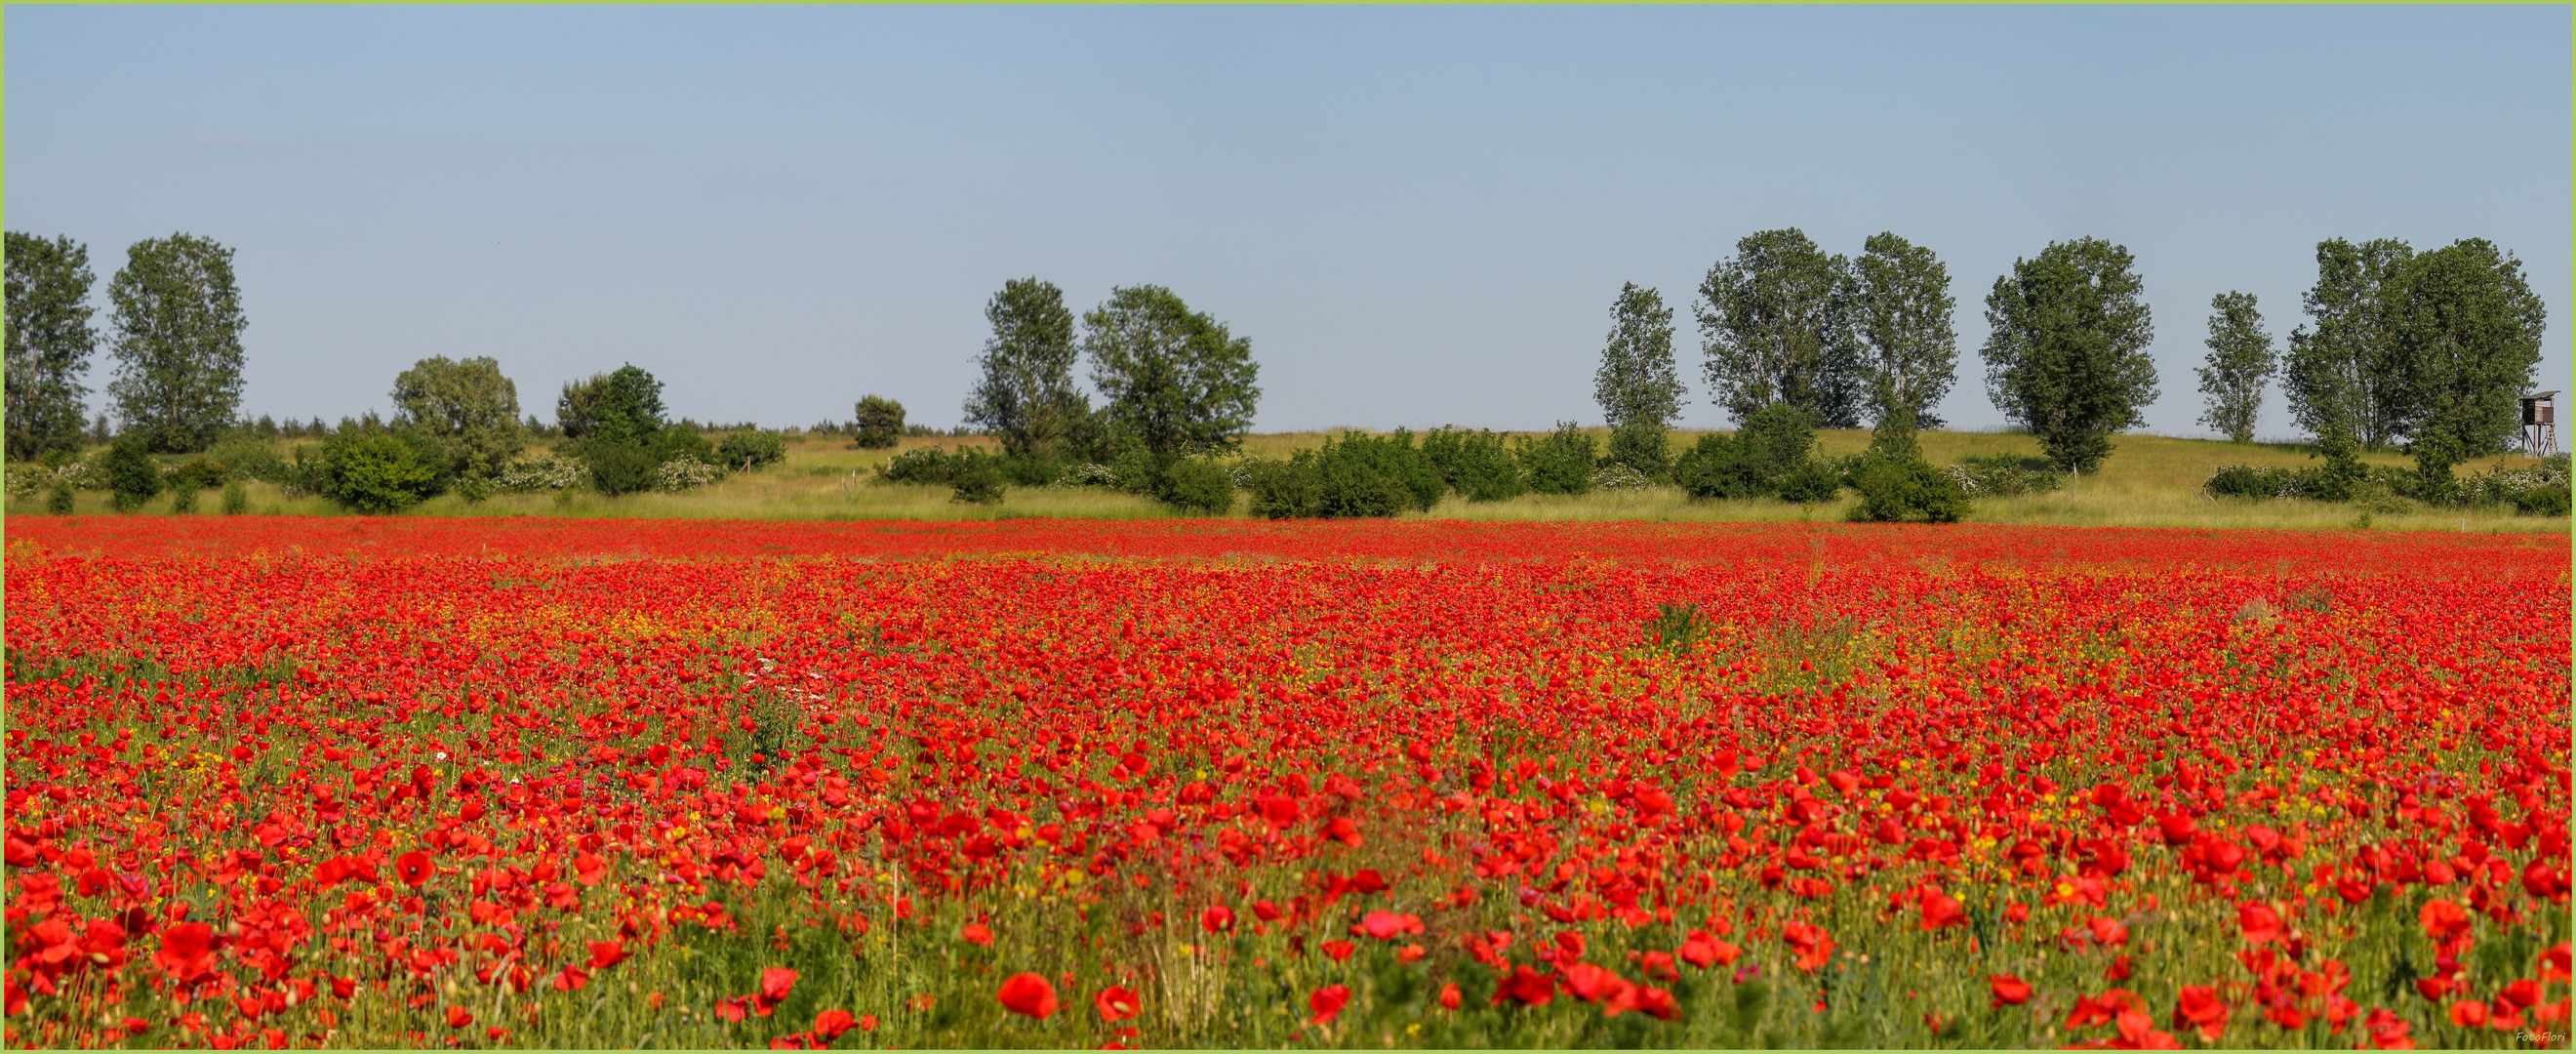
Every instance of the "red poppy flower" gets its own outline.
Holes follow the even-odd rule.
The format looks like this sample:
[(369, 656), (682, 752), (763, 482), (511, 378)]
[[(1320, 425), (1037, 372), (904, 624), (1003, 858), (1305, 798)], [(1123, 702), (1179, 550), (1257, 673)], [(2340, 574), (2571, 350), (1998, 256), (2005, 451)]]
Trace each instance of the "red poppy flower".
[(1317, 1025), (1330, 1023), (1347, 1005), (1351, 997), (1351, 991), (1347, 985), (1337, 983), (1317, 990), (1310, 995), (1309, 1004), (1314, 1013), (1310, 1020)]
[(1213, 934), (1229, 931), (1234, 925), (1235, 915), (1231, 908), (1224, 905), (1214, 905), (1203, 910), (1200, 920), (1204, 931)]
[(182, 978), (190, 977), (202, 971), (211, 963), (213, 935), (212, 927), (205, 923), (183, 922), (162, 928), (162, 945), (155, 955), (155, 961), (170, 973)]
[(1142, 1008), (1136, 992), (1121, 986), (1108, 986), (1094, 996), (1093, 1005), (1104, 1023), (1112, 1023), (1136, 1016)]
[(994, 935), (988, 927), (978, 922), (968, 922), (962, 927), (961, 938), (966, 942), (988, 948), (994, 941)]
[(2284, 925), (2278, 914), (2266, 905), (2250, 902), (2239, 905), (2239, 926), (2244, 940), (2249, 944), (2260, 946), (2279, 940), (2284, 936)]
[(1812, 972), (1824, 965), (1831, 957), (1835, 944), (1826, 929), (1805, 923), (1790, 923), (1782, 928), (1782, 936), (1795, 952), (1794, 965), (1803, 971)]
[(800, 975), (797, 970), (786, 968), (767, 968), (762, 973), (760, 985), (762, 1000), (774, 1005), (786, 999)]
[(1968, 919), (1961, 902), (1934, 889), (1927, 889), (1922, 892), (1919, 902), (1921, 917), (1918, 926), (1919, 931), (1929, 932), (1947, 927), (1967, 925)]
[(844, 1009), (834, 1008), (822, 1011), (818, 1014), (813, 1026), (813, 1031), (816, 1036), (827, 1041), (832, 1040), (857, 1024), (852, 1014)]
[(587, 945), (590, 955), (590, 968), (594, 970), (604, 970), (626, 960), (629, 954), (621, 941), (588, 941)]
[(1463, 994), (1459, 986), (1454, 983), (1445, 983), (1438, 996), (1438, 1003), (1445, 1009), (1454, 1011), (1461, 1007), (1463, 999)]
[(2419, 922), (2426, 935), (2438, 941), (2446, 940), (2466, 934), (2471, 927), (2471, 916), (2459, 905), (2444, 899), (2435, 899), (2427, 902), (2419, 912)]
[(998, 992), (999, 1001), (1009, 1012), (1042, 1019), (1050, 1016), (1058, 1010), (1057, 992), (1043, 976), (1033, 972), (1022, 972), (1005, 979)]
[(1992, 974), (1989, 978), (1991, 1001), (1990, 1006), (1997, 1008), (2006, 1005), (2018, 1005), (2026, 1002), (2032, 994), (2032, 985), (2012, 974)]
[(460, 1005), (451, 1005), (446, 1008), (445, 1015), (446, 1024), (452, 1029), (461, 1029), (470, 1025), (474, 1021), (474, 1017), (468, 1009)]
[(2213, 987), (2186, 985), (2181, 988), (2174, 1017), (2177, 1026), (2196, 1026), (2202, 1038), (2207, 1041), (2215, 1042), (2225, 1033), (2230, 1009)]
[(417, 887), (433, 875), (435, 870), (428, 855), (415, 849), (405, 853), (396, 859), (395, 871), (398, 878), (407, 885)]

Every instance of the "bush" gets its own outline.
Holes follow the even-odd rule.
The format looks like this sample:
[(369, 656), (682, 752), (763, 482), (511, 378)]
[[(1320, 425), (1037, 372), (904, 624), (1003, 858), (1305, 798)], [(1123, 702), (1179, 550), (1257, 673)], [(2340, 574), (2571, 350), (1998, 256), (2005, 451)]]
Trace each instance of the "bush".
[(1535, 440), (1524, 437), (1516, 441), (1515, 451), (1527, 489), (1541, 493), (1582, 494), (1591, 490), (1595, 459), (1595, 440), (1572, 422), (1561, 422), (1553, 433)]
[(221, 511), (226, 515), (238, 515), (248, 512), (248, 495), (246, 486), (241, 480), (236, 479), (227, 483), (223, 491)]
[(276, 483), (285, 481), (288, 465), (275, 444), (246, 431), (237, 431), (227, 435), (209, 451), (208, 457), (220, 467), (226, 479), (242, 479)]
[(603, 495), (613, 497), (646, 491), (655, 487), (660, 460), (640, 445), (617, 443), (595, 443), (589, 445), (584, 458), (593, 487)]
[(2234, 497), (2264, 499), (2301, 497), (2309, 494), (2315, 486), (2314, 471), (2275, 467), (2229, 466), (2217, 470), (2203, 485), (2203, 491), (2214, 497)]
[(712, 483), (722, 477), (724, 470), (699, 460), (685, 452), (657, 465), (654, 471), (654, 489), (663, 492), (681, 492)]
[(1607, 464), (1625, 466), (1646, 479), (1659, 482), (1669, 478), (1671, 457), (1667, 428), (1656, 422), (1638, 422), (1614, 430), (1610, 437), (1606, 459)]
[(1006, 483), (1017, 486), (1033, 487), (1048, 486), (1065, 474), (1065, 468), (1045, 453), (1032, 451), (1003, 457), (998, 461), (998, 468)]
[(194, 457), (164, 471), (164, 482), (170, 489), (181, 491), (193, 491), (220, 487), (229, 478), (224, 465), (207, 457)]
[(318, 462), (305, 473), (312, 491), (360, 513), (381, 514), (398, 512), (443, 490), (436, 470), (418, 454), (415, 446), (386, 431), (361, 429), (342, 433), (323, 443)]
[(855, 446), (870, 449), (892, 448), (905, 433), (905, 411), (900, 402), (870, 394), (857, 402), (855, 412), (857, 430)]
[(728, 433), (716, 446), (715, 464), (730, 471), (747, 471), (783, 461), (785, 454), (785, 443), (783, 438), (775, 433), (755, 431)]
[(57, 479), (47, 491), (47, 512), (61, 516), (71, 514), (75, 508), (75, 493), (70, 481)]
[(989, 505), (1000, 504), (1004, 499), (1006, 489), (999, 467), (989, 460), (976, 461), (955, 477), (952, 501)]
[(548, 451), (542, 451), (532, 455), (524, 455), (510, 462), (492, 482), (499, 488), (513, 491), (562, 490), (582, 485), (589, 478), (586, 462)]
[(2566, 517), (2570, 515), (2571, 496), (2569, 487), (2564, 484), (2530, 488), (2516, 497), (2514, 503), (2518, 512), (2525, 515), (2549, 517)]
[(1235, 496), (1234, 481), (1225, 471), (1209, 461), (1194, 458), (1177, 461), (1166, 469), (1158, 483), (1155, 497), (1181, 510), (1203, 516), (1220, 516), (1231, 510)]
[(121, 512), (134, 512), (163, 489), (161, 471), (149, 454), (144, 437), (139, 432), (117, 436), (103, 462), (102, 469), (114, 498), (114, 505)]
[(1957, 482), (1922, 460), (1878, 459), (1860, 471), (1858, 485), (1862, 500), (1848, 515), (1854, 521), (1952, 523), (1971, 512), (1970, 500)]
[(1805, 412), (1784, 402), (1775, 402), (1746, 420), (1737, 437), (1747, 456), (1756, 460), (1765, 478), (1774, 481), (1809, 460), (1814, 446), (1814, 425)]
[(1470, 432), (1451, 426), (1424, 434), (1421, 445), (1423, 455), (1446, 484), (1471, 502), (1495, 501), (1515, 497), (1526, 491), (1519, 469), (1502, 437), (1489, 430)]
[(193, 514), (196, 510), (198, 489), (190, 487), (179, 487), (172, 490), (173, 500), (171, 511), (175, 514)]
[(1776, 492), (1772, 481), (1765, 472), (1762, 459), (1737, 438), (1718, 433), (1705, 433), (1675, 462), (1674, 479), (1690, 497), (1697, 499), (1743, 499), (1770, 496)]
[(1353, 433), (1327, 441), (1321, 449), (1302, 451), (1288, 463), (1260, 463), (1250, 471), (1254, 514), (1270, 518), (1307, 517), (1328, 518), (1389, 517), (1409, 508), (1429, 511), (1446, 488), (1424, 452), (1412, 444), (1411, 433), (1401, 429), (1388, 438)]
[(2014, 453), (1965, 458), (1960, 464), (1944, 471), (1970, 495), (1981, 497), (2007, 497), (2055, 490), (2063, 485), (2063, 478), (2043, 459), (2026, 459)]
[(1628, 465), (1613, 461), (1595, 470), (1592, 482), (1593, 490), (1631, 490), (1648, 488), (1656, 485), (1656, 481)]
[(1299, 460), (1286, 462), (1256, 461), (1245, 467), (1244, 487), (1250, 492), (1250, 513), (1256, 517), (1277, 519), (1307, 516), (1313, 503), (1306, 453), (1301, 452)]
[(1842, 484), (1840, 474), (1830, 467), (1814, 461), (1808, 461), (1783, 474), (1777, 481), (1776, 494), (1781, 500), (1804, 504), (1820, 503), (1834, 500), (1840, 496)]
[(977, 465), (980, 454), (974, 451), (951, 452), (942, 447), (927, 447), (905, 452), (890, 459), (878, 468), (879, 478), (890, 483), (937, 485), (955, 483), (959, 477)]

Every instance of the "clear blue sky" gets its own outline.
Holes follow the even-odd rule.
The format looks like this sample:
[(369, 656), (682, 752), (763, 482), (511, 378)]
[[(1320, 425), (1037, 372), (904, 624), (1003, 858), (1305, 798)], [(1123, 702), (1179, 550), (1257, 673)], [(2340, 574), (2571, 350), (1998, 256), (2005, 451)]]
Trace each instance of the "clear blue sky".
[[(1732, 427), (1709, 402), (1689, 307), (1704, 273), (1746, 233), (1795, 225), (1837, 253), (1890, 229), (1941, 254), (1959, 302), (1960, 378), (1942, 412), (1964, 427), (2001, 425), (1983, 390), (1983, 298), (1998, 274), (2053, 240), (2097, 235), (2134, 251), (2154, 310), (2161, 391), (2147, 430), (2200, 435), (2195, 376), (2213, 293), (2254, 292), (2276, 339), (2295, 326), (2319, 239), (2395, 236), (2423, 248), (2483, 236), (2517, 254), (2551, 311), (2541, 386), (2569, 386), (2571, 12), (2567, 7), (2191, 8), (355, 8), (11, 7), (6, 14), (6, 225), (87, 242), (103, 288), (131, 241), (185, 230), (234, 247), (249, 320), (246, 413), (307, 418), (386, 410), (393, 376), (424, 355), (494, 356), (541, 417), (564, 381), (631, 361), (662, 377), (674, 416), (780, 425), (847, 419), (859, 394), (895, 396), (919, 423), (955, 424), (987, 329), (981, 308), (1006, 279), (1035, 274), (1059, 284), (1078, 313), (1125, 284), (1161, 283), (1252, 340), (1264, 390), (1257, 429), (1598, 423), (1590, 381), (1622, 282), (1656, 286), (1675, 307), (1690, 427)], [(2293, 435), (2276, 388), (2259, 432)]]

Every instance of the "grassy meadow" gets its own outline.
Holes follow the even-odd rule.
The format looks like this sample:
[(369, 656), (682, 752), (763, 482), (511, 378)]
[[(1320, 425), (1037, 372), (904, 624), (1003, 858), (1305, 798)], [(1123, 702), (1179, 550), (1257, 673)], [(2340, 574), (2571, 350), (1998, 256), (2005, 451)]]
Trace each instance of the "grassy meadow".
[[(999, 506), (955, 502), (947, 486), (892, 485), (876, 480), (876, 468), (903, 451), (935, 446), (999, 449), (992, 438), (916, 437), (887, 450), (860, 450), (842, 436), (788, 436), (785, 461), (684, 493), (649, 493), (610, 498), (586, 491), (500, 494), (475, 504), (451, 494), (414, 506), (407, 515), (826, 520), (980, 520), (1018, 518), (1140, 519), (1181, 515), (1151, 499), (1097, 488), (1013, 487)], [(2509, 508), (2366, 510), (2356, 505), (2289, 500), (2212, 499), (2199, 488), (2215, 469), (2229, 465), (2298, 467), (2315, 463), (2304, 445), (2125, 435), (2099, 474), (2073, 479), (2054, 493), (1977, 500), (1969, 522), (2004, 524), (2107, 525), (2213, 528), (2353, 528), (2474, 531), (2566, 531), (2567, 520), (2515, 515)], [(1670, 486), (1569, 495), (1533, 494), (1498, 502), (1472, 503), (1452, 493), (1423, 517), (1466, 520), (1839, 521), (1857, 498), (1847, 489), (1837, 501), (1805, 506), (1770, 500), (1694, 501)], [(1926, 459), (1939, 466), (1997, 453), (2039, 458), (2036, 438), (2017, 433), (1928, 431), (1919, 434)], [(332, 501), (312, 496), (289, 497), (276, 484), (249, 484), (250, 512), (276, 515), (345, 515)], [(1292, 432), (1249, 436), (1242, 447), (1246, 455), (1283, 460), (1338, 433)], [(1820, 430), (1817, 453), (1828, 457), (1859, 453), (1871, 439), (1867, 430)], [(2461, 476), (2534, 463), (2518, 454), (2473, 459), (2456, 470)], [(9, 495), (9, 515), (44, 515), (43, 494)], [(111, 513), (109, 494), (83, 491), (76, 499), (75, 514)], [(2373, 465), (2410, 466), (2412, 460), (2393, 450), (2362, 456)], [(220, 491), (199, 494), (196, 515), (219, 514)], [(167, 493), (148, 504), (142, 514), (170, 514), (173, 499)], [(1676, 431), (1672, 439), (1676, 453), (1695, 441), (1699, 431)], [(1241, 497), (1231, 515), (1247, 515)]]

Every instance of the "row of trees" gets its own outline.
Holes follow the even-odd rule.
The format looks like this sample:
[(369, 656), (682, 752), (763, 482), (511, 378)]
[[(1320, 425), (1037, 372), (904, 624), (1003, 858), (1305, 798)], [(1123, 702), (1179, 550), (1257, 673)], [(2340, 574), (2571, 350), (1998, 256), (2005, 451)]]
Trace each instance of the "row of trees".
[[(232, 251), (210, 240), (181, 233), (168, 238), (146, 239), (129, 247), (126, 264), (109, 280), (109, 352), (118, 365), (109, 389), (125, 432), (137, 433), (154, 452), (183, 453), (204, 450), (233, 423), (242, 391), (244, 317), (232, 268)], [(13, 231), (6, 233), (6, 449), (9, 459), (24, 460), (80, 448), (87, 438), (84, 376), (99, 343), (88, 295), (95, 282), (86, 247), (65, 237), (46, 239)]]
[[(1955, 383), (1956, 337), (1947, 269), (1935, 253), (1888, 231), (1869, 237), (1858, 257), (1827, 254), (1799, 230), (1793, 228), (1749, 234), (1705, 276), (1694, 309), (1702, 335), (1703, 371), (1716, 402), (1742, 423), (1776, 405), (1790, 407), (1819, 427), (1848, 428), (1901, 420), (1905, 429), (1940, 425), (1933, 408)], [(2154, 332), (2133, 260), (2123, 247), (2087, 238), (2053, 244), (1997, 280), (1985, 303), (1991, 334), (1984, 349), (1989, 398), (2013, 420), (2034, 432), (2051, 458), (2069, 471), (2091, 471), (2109, 453), (2109, 434), (2141, 422), (2139, 411), (2155, 398), (2155, 370), (2145, 350)], [(1612, 457), (1650, 475), (1663, 473), (1667, 432), (1688, 394), (1674, 363), (1672, 313), (1656, 290), (1630, 283), (1612, 307), (1614, 321), (1596, 376), (1596, 399), (1613, 431)]]
[[(1114, 288), (1108, 301), (1082, 316), (1080, 339), (1059, 287), (1033, 277), (1008, 281), (985, 308), (993, 332), (978, 360), (979, 380), (963, 406), (967, 421), (1000, 438), (1007, 457), (1038, 459), (1076, 459), (1105, 464), (1141, 457), (1160, 470), (1191, 454), (1236, 450), (1251, 424), (1261, 391), (1249, 338), (1234, 336), (1224, 324), (1189, 307), (1169, 289), (1154, 285)], [(1073, 381), (1074, 366), (1088, 356), (1091, 382), (1107, 402), (1095, 410)]]
[[(2320, 242), (2316, 284), (2302, 299), (2308, 320), (2291, 334), (2285, 364), (2265, 331), (2255, 296), (2234, 290), (2214, 296), (2199, 384), (2207, 406), (2202, 424), (2249, 443), (2266, 389), (2280, 371), (2294, 418), (2330, 449), (2353, 444), (2375, 451), (2403, 439), (2428, 478), (2444, 478), (2459, 460), (2500, 450), (2519, 424), (2515, 401), (2536, 368), (2546, 312), (2512, 256), (2477, 238), (2418, 255), (2401, 240)], [(1925, 428), (1942, 423), (1931, 411), (1955, 381), (1956, 339), (1947, 269), (1932, 251), (1887, 231), (1868, 238), (1857, 258), (1827, 254), (1796, 228), (1750, 234), (1708, 272), (1694, 306), (1712, 399), (1742, 423), (1774, 405), (1793, 407), (1821, 427), (1875, 426), (1901, 416)], [(1997, 278), (1986, 298), (1986, 395), (2011, 421), (2035, 433), (2049, 459), (2065, 472), (2092, 472), (2111, 451), (2110, 435), (2138, 424), (2157, 394), (2152, 317), (2132, 255), (2121, 245), (2083, 237), (2050, 245)], [(1656, 290), (1627, 284), (1616, 299), (1594, 393), (1613, 434), (1611, 457), (1649, 474), (1662, 472), (1666, 433), (1688, 394), (1674, 362), (1672, 313)]]

